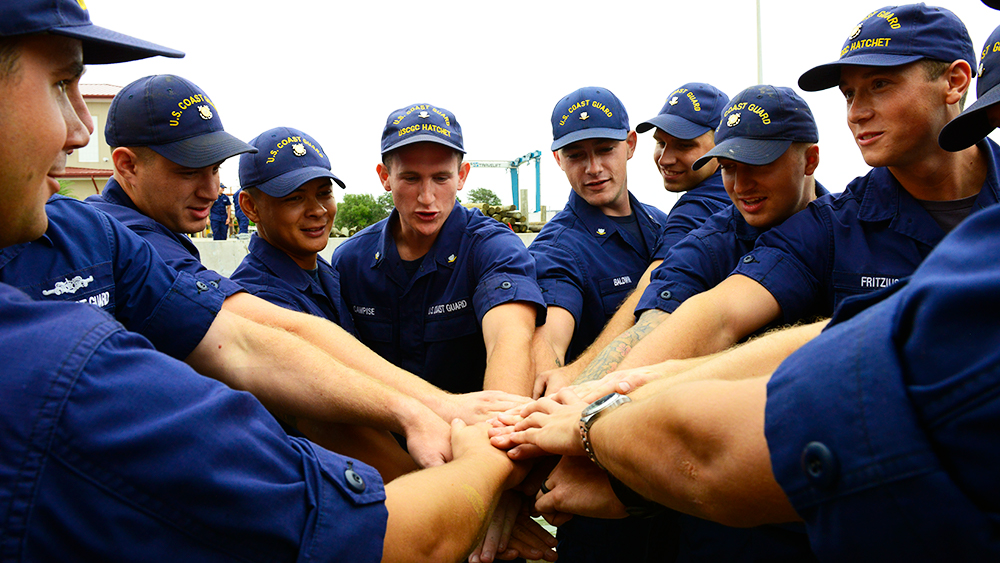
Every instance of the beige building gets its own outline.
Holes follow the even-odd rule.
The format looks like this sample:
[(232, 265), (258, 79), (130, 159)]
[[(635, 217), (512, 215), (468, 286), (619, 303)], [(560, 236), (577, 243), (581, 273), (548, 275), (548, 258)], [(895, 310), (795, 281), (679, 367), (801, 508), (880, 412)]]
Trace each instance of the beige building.
[(87, 146), (74, 151), (67, 159), (66, 172), (60, 178), (62, 194), (82, 200), (91, 195), (99, 194), (112, 174), (113, 168), (110, 148), (105, 139), (104, 130), (111, 101), (122, 87), (99, 84), (81, 84), (80, 87), (86, 104), (92, 116), (95, 129)]

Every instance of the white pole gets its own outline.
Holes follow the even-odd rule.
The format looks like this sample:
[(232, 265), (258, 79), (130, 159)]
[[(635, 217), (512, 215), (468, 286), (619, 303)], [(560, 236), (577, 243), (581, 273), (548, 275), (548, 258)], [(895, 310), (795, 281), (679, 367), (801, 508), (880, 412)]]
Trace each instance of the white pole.
[(757, 30), (757, 84), (763, 84), (762, 55), (762, 36), (761, 31), (760, 0), (756, 0)]

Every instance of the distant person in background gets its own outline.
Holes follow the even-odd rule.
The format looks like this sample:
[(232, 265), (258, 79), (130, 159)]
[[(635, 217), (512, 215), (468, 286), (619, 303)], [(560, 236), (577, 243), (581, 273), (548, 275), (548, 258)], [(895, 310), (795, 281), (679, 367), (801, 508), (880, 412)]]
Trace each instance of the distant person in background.
[(228, 237), (229, 227), (231, 224), (231, 200), (225, 193), (225, 185), (219, 184), (218, 196), (212, 206), (210, 214), (213, 240), (226, 240)]
[(233, 198), (233, 208), (237, 223), (238, 231), (237, 235), (244, 235), (248, 233), (249, 224), (249, 220), (246, 214), (242, 210), (239, 200), (239, 196), (243, 189), (237, 191)]

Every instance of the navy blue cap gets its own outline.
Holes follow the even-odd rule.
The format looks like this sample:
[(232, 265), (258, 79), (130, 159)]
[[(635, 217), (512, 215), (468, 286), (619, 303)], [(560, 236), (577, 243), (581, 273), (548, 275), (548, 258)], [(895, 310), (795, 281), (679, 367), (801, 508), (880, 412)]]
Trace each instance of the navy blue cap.
[(565, 146), (584, 139), (599, 138), (625, 140), (630, 130), (628, 116), (620, 100), (608, 89), (596, 87), (586, 87), (577, 90), (561, 99), (554, 107), (551, 118), (553, 134), (552, 152)]
[(813, 114), (804, 100), (790, 88), (765, 85), (757, 85), (744, 90), (735, 96), (724, 111), (715, 135), (716, 146), (696, 161), (693, 166), (694, 170), (700, 169), (713, 158), (720, 157), (755, 166), (766, 165), (776, 160), (795, 142), (818, 143), (818, 130)]
[(260, 150), (255, 153), (245, 153), (241, 155), (239, 163), (239, 175), (241, 187), (254, 187), (273, 197), (284, 197), (306, 183), (317, 178), (329, 178), (345, 189), (345, 183), (332, 173), (330, 161), (326, 153), (316, 140), (299, 130), (286, 127), (277, 127), (264, 132), (251, 141), (251, 145)]
[(246, 152), (257, 152), (256, 148), (225, 132), (216, 107), (204, 91), (186, 79), (172, 75), (152, 75), (135, 81), (124, 88), (113, 99), (109, 109), (105, 131), (105, 139), (111, 147), (147, 147), (171, 161), (186, 167), (199, 168), (221, 162), (233, 156)]
[(447, 146), (465, 154), (461, 128), (454, 114), (442, 108), (429, 104), (421, 103), (407, 106), (391, 112), (386, 121), (381, 140), (381, 155), (400, 147), (419, 142), (433, 142)]
[(977, 100), (943, 128), (939, 136), (939, 145), (947, 151), (960, 151), (975, 144), (987, 136), (995, 128), (990, 123), (987, 115), (989, 107), (1000, 101), (1000, 50), (1000, 26), (992, 32), (982, 50), (977, 82)]
[(83, 0), (7, 0), (0, 3), (0, 37), (47, 33), (79, 39), (83, 45), (84, 63), (89, 64), (104, 64), (136, 60), (158, 55), (176, 58), (183, 57), (185, 53), (93, 25), (90, 20), (89, 13)]
[(813, 68), (801, 75), (798, 82), (799, 87), (806, 91), (817, 91), (838, 86), (840, 81), (840, 70), (843, 65), (886, 67), (903, 65), (923, 59), (951, 62), (958, 60), (966, 60), (972, 68), (976, 68), (975, 50), (965, 25), (955, 14), (944, 8), (927, 6), (922, 3), (899, 6), (888, 6), (874, 11), (864, 18), (851, 32), (843, 46), (838, 61)]
[(722, 112), (729, 100), (728, 96), (713, 86), (702, 83), (687, 83), (670, 93), (658, 115), (636, 126), (637, 133), (643, 133), (655, 127), (676, 138), (688, 140), (696, 138), (713, 129), (718, 125)]

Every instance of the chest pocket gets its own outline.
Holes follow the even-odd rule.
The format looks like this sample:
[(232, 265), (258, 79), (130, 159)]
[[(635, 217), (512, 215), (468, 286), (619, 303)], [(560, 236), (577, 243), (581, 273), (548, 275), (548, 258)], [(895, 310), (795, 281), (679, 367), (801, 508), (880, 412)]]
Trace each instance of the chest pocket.
[(475, 311), (472, 306), (471, 299), (467, 298), (450, 303), (431, 306), (425, 319), (424, 332), (424, 341), (429, 342), (440, 342), (459, 339), (473, 335), (478, 335), (480, 328)]
[(606, 317), (614, 314), (620, 305), (637, 285), (643, 272), (638, 271), (598, 280), (597, 284)]
[(354, 327), (361, 341), (371, 346), (370, 342), (387, 343), (392, 342), (392, 324), (388, 314), (388, 307), (370, 307), (358, 305), (354, 305), (349, 307)]
[(19, 288), (36, 300), (43, 301), (59, 301), (88, 303), (97, 306), (112, 315), (115, 315), (114, 278), (110, 265), (105, 263), (66, 273), (56, 277), (50, 278), (36, 284)]

